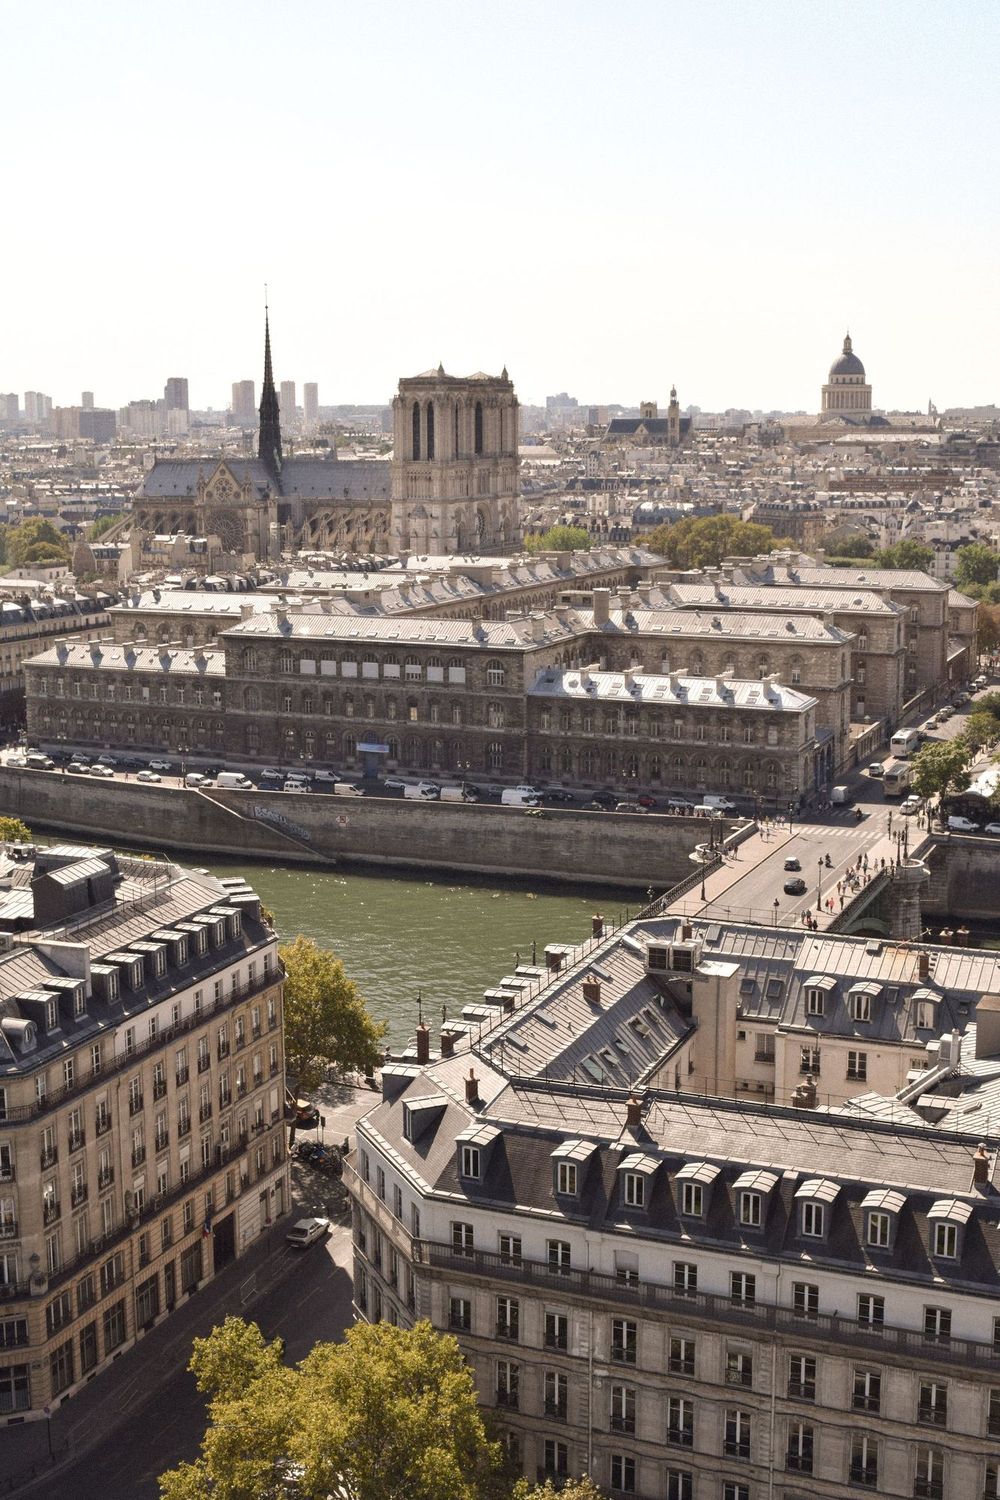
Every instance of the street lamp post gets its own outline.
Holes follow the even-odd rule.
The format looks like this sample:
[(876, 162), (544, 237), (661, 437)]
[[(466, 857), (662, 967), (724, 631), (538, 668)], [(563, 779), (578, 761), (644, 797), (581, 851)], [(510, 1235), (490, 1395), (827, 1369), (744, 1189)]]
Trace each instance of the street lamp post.
[(818, 913), (821, 908), (822, 897), (821, 892), (821, 888), (823, 865), (823, 859), (819, 858), (818, 862), (817, 885), (817, 894), (816, 901)]
[(775, 897), (773, 904), (773, 924), (776, 928), (778, 914), (780, 903), (779, 898)]

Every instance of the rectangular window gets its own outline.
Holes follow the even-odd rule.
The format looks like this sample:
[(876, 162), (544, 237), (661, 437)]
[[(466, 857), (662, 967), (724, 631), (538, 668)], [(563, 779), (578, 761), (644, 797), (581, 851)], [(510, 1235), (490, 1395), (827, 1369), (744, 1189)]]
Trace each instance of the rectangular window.
[(478, 1180), (481, 1174), (481, 1160), (480, 1149), (476, 1146), (467, 1145), (463, 1144), (461, 1148), (461, 1162), (460, 1167), (461, 1177)]
[(995, 1437), (1000, 1435), (1000, 1389), (994, 1388), (989, 1391), (987, 1427), (988, 1434)]
[(730, 1277), (731, 1289), (730, 1293), (731, 1301), (735, 1304), (754, 1307), (756, 1299), (756, 1280), (753, 1274), (741, 1272), (732, 1272)]
[(926, 1340), (944, 1342), (950, 1340), (952, 1315), (950, 1309), (932, 1306), (924, 1308), (924, 1336)]
[(50, 1374), (51, 1391), (54, 1396), (65, 1390), (74, 1382), (74, 1348), (72, 1338), (50, 1352)]
[(635, 1490), (636, 1468), (635, 1459), (628, 1455), (613, 1453), (610, 1459), (610, 1482), (613, 1493), (632, 1494)]
[(474, 1247), (474, 1230), (471, 1224), (456, 1221), (452, 1223), (452, 1248), (458, 1254), (465, 1255), (472, 1254)]
[(568, 1446), (565, 1442), (553, 1439), (545, 1439), (543, 1448), (544, 1462), (544, 1471), (546, 1475), (555, 1478), (568, 1478), (569, 1469)]
[(947, 1386), (939, 1382), (921, 1382), (919, 1386), (917, 1419), (920, 1424), (943, 1426), (947, 1425)]
[(914, 1487), (914, 1496), (922, 1500), (944, 1500), (944, 1456), (943, 1451), (920, 1443), (917, 1448)]
[(559, 1371), (546, 1370), (543, 1377), (544, 1413), (546, 1417), (565, 1421), (567, 1417), (568, 1401), (568, 1377)]
[(672, 1336), (670, 1339), (668, 1357), (668, 1369), (670, 1373), (691, 1376), (695, 1376), (696, 1352), (694, 1340), (683, 1337)]
[(637, 1359), (637, 1323), (631, 1319), (616, 1318), (611, 1321), (611, 1359), (615, 1361), (635, 1364)]
[(869, 1211), (867, 1219), (867, 1244), (875, 1248), (886, 1248), (890, 1245), (891, 1237), (891, 1219), (888, 1213), (881, 1211)]
[(823, 1204), (806, 1199), (801, 1206), (801, 1214), (802, 1234), (808, 1237), (823, 1238), (825, 1230), (825, 1209)]
[(883, 1296), (868, 1294), (859, 1294), (857, 1320), (859, 1326), (881, 1331), (884, 1326), (884, 1317), (885, 1305)]
[(627, 1206), (640, 1208), (644, 1207), (645, 1191), (645, 1179), (640, 1173), (625, 1172), (625, 1202)]
[(498, 1406), (516, 1410), (519, 1404), (519, 1365), (512, 1361), (502, 1359), (497, 1361), (497, 1384), (496, 1393)]
[(723, 1449), (725, 1456), (749, 1461), (751, 1454), (751, 1413), (736, 1409), (727, 1409), (725, 1416), (725, 1421)]
[(504, 1264), (518, 1266), (522, 1265), (522, 1245), (521, 1236), (507, 1233), (500, 1233), (498, 1239), (500, 1261)]
[(806, 1014), (812, 1016), (823, 1016), (825, 1012), (825, 992), (818, 988), (808, 988), (806, 992)]
[(814, 1431), (813, 1426), (799, 1422), (789, 1423), (786, 1467), (793, 1472), (809, 1474), (813, 1472)]
[(569, 1242), (558, 1240), (547, 1240), (547, 1259), (549, 1271), (556, 1274), (565, 1274), (571, 1269), (571, 1247)]
[(800, 1282), (793, 1282), (793, 1312), (795, 1316), (807, 1318), (817, 1318), (819, 1310), (819, 1289), (817, 1285)]
[(788, 1398), (813, 1401), (816, 1394), (816, 1361), (813, 1356), (793, 1355), (789, 1357)]
[(762, 1220), (762, 1198), (760, 1193), (741, 1190), (739, 1204), (739, 1221), (743, 1227), (760, 1228)]
[(577, 1168), (575, 1163), (563, 1161), (559, 1161), (557, 1167), (557, 1190), (560, 1195), (573, 1196), (577, 1195)]
[(449, 1300), (449, 1327), (457, 1331), (469, 1332), (471, 1328), (471, 1312), (472, 1306), (470, 1298), (454, 1297)]
[(565, 1351), (568, 1347), (568, 1319), (567, 1315), (557, 1312), (547, 1310), (545, 1314), (544, 1335), (544, 1342), (546, 1347)]
[(675, 1293), (682, 1295), (690, 1295), (697, 1292), (697, 1273), (698, 1269), (696, 1263), (680, 1262), (673, 1262), (673, 1280)]
[(610, 1396), (610, 1426), (612, 1431), (628, 1434), (635, 1434), (636, 1391), (634, 1386), (620, 1384), (612, 1384)]
[(848, 1050), (847, 1073), (847, 1079), (863, 1081), (867, 1079), (867, 1053), (862, 1051)]
[(693, 1500), (693, 1487), (694, 1481), (692, 1472), (673, 1469), (668, 1469), (666, 1477), (667, 1481), (667, 1500)]
[(669, 1396), (667, 1402), (667, 1442), (678, 1446), (693, 1447), (694, 1409), (692, 1400), (676, 1396)]
[(684, 1215), (694, 1217), (702, 1217), (704, 1210), (704, 1192), (701, 1184), (685, 1181), (682, 1185), (682, 1202), (681, 1211)]
[(749, 1352), (729, 1350), (726, 1357), (726, 1384), (751, 1387), (753, 1378), (753, 1363), (752, 1356)]
[(123, 1343), (126, 1337), (125, 1308), (124, 1301), (120, 1301), (105, 1309), (102, 1316), (104, 1353), (106, 1357)]
[(937, 1222), (934, 1226), (934, 1255), (939, 1258), (946, 1258), (953, 1259), (957, 1258), (957, 1226), (951, 1223), (943, 1222)]
[(505, 1296), (497, 1296), (496, 1301), (496, 1337), (516, 1341), (519, 1337), (519, 1302), (515, 1299)]
[(881, 1374), (877, 1371), (861, 1368), (854, 1368), (852, 1406), (854, 1410), (878, 1414), (881, 1408)]

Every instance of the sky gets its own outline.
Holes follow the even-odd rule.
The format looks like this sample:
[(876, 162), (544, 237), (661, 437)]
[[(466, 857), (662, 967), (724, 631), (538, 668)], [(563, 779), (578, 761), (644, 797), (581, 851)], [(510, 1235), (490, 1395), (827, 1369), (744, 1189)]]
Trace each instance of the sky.
[(92, 389), (100, 406), (161, 394), (168, 375), (187, 375), (192, 407), (226, 406), (234, 379), (261, 380), (264, 285), (268, 283), (276, 379), (318, 380), (321, 403), (389, 401), (399, 378), (442, 363), (451, 374), (508, 369), (523, 403), (565, 390), (587, 403), (665, 401), (674, 382), (683, 405), (817, 411), (821, 386), (848, 326), (882, 409), (1000, 402), (996, 357), (1000, 342), (1000, 111), (996, 98), (1000, 6), (968, 0), (787, 0), (309, 0), (176, 0), (156, 7), (115, 0), (6, 0), (0, 8), (6, 60), (0, 117), (7, 146), (0, 239), (0, 391), (41, 389), (65, 405)]

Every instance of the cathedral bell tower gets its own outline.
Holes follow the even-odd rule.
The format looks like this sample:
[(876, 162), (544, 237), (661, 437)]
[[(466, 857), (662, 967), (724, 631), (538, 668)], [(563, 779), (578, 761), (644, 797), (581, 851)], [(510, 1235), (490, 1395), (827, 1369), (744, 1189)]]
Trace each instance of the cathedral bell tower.
[(265, 340), (263, 385), (259, 413), (258, 457), (265, 466), (276, 487), (280, 492), (280, 476), (283, 459), (280, 426), (280, 410), (278, 394), (275, 388), (272, 369), (268, 310), (265, 306)]
[(478, 373), (469, 377), (448, 376), (441, 365), (418, 376), (401, 379), (393, 403), (394, 443), (392, 464), (391, 546), (394, 553), (422, 555), (464, 554), (499, 555), (519, 549), (521, 538), (519, 509), (518, 402), (505, 367), (499, 377)]

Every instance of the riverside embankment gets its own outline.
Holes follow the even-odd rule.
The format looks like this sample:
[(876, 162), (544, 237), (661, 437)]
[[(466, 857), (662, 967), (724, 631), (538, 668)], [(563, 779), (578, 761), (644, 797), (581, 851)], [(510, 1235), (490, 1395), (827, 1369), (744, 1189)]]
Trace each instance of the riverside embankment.
[(429, 803), (377, 797), (347, 798), (326, 794), (295, 796), (281, 792), (196, 791), (173, 787), (70, 777), (59, 772), (28, 771), (4, 766), (0, 768), (0, 809), (39, 830), (56, 830), (89, 840), (210, 857), (250, 858), (301, 864), (396, 868), (489, 875), (507, 874), (530, 879), (629, 890), (651, 886), (661, 891), (692, 872), (690, 852), (708, 833), (705, 821), (651, 814), (622, 814), (547, 808), (542, 816), (492, 804)]

